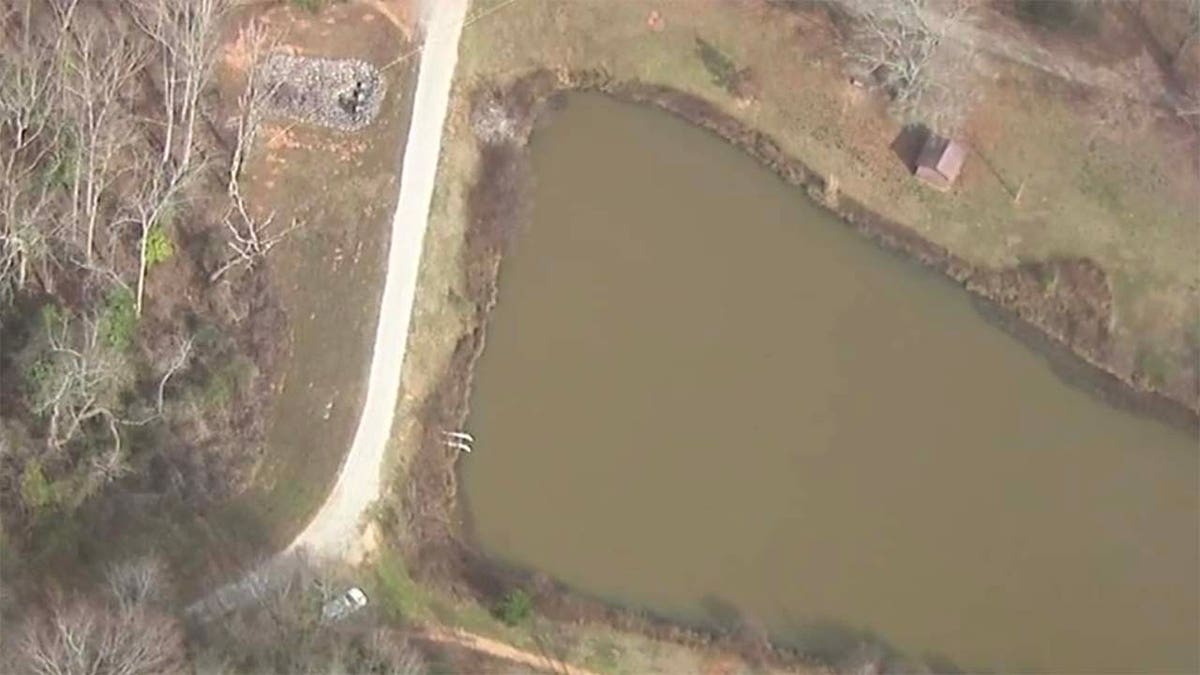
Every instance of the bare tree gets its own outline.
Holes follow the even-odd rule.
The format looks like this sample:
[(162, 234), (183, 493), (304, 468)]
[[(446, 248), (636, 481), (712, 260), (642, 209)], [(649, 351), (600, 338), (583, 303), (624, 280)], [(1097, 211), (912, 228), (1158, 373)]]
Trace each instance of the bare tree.
[(155, 608), (153, 601), (162, 581), (153, 562), (137, 561), (132, 564), (115, 568), (112, 590), (119, 594), (117, 605), (78, 598), (68, 601), (56, 598), (46, 609), (36, 609), (27, 613), (14, 660), (19, 671), (41, 675), (152, 675), (185, 672), (182, 632), (173, 617)]
[(232, 239), (226, 243), (235, 254), (210, 275), (210, 282), (215, 282), (232, 269), (240, 266), (253, 267), (261, 262), (273, 247), (282, 241), (298, 227), (299, 223), (295, 220), (286, 228), (270, 235), (265, 234), (274, 219), (274, 213), (260, 221), (250, 216), (235, 182), (233, 182), (233, 205), (224, 218), (224, 223), (231, 234)]
[(159, 382), (157, 392), (156, 409), (159, 416), (163, 413), (166, 386), (171, 377), (187, 366), (191, 359), (194, 342), (194, 338), (190, 336), (184, 339), (178, 339), (173, 356)]
[(48, 357), (34, 366), (34, 383), (36, 388), (31, 398), (35, 411), (48, 417), (48, 437), (52, 447), (61, 448), (79, 435), (85, 424), (94, 419), (102, 419), (112, 436), (112, 455), (120, 456), (121, 438), (118, 429), (118, 418), (112, 408), (121, 381), (125, 376), (125, 364), (122, 356), (102, 339), (102, 322), (91, 316), (76, 319), (62, 312), (48, 312), (46, 323), (47, 336), (50, 347)]
[(108, 23), (86, 22), (70, 33), (69, 52), (63, 63), (65, 106), (74, 143), (74, 176), (72, 181), (72, 223), (83, 225), (86, 234), (85, 255), (87, 263), (92, 263), (95, 245), (95, 231), (100, 215), (101, 200), (115, 179), (114, 161), (133, 138), (133, 128), (128, 110), (120, 100), (129, 95), (129, 86), (141, 66), (142, 53), (139, 45), (129, 39)]
[(136, 297), (136, 311), (140, 317), (144, 302), (148, 238), (154, 226), (164, 226), (162, 219), (194, 171), (193, 154), (196, 144), (195, 134), (202, 94), (211, 76), (219, 42), (218, 24), (226, 6), (226, 0), (130, 0), (132, 18), (157, 46), (159, 63), (159, 80), (163, 117), (157, 169), (143, 166), (144, 174), (153, 177), (143, 181), (144, 186), (131, 204), (133, 219), (140, 229), (139, 264)]
[(53, 163), (60, 148), (62, 129), (53, 112), (60, 99), (60, 80), (56, 55), (35, 42), (29, 26), (30, 19), (27, 7), (21, 17), (22, 27), (14, 40), (0, 40), (0, 48), (5, 52), (5, 62), (0, 67), (0, 299), (9, 300), (14, 293), (23, 290), (31, 275), (48, 259), (57, 222), (52, 213), (54, 182), (42, 179), (47, 165)]
[(262, 70), (266, 59), (278, 44), (277, 37), (256, 19), (243, 29), (239, 37), (239, 41), (248, 58), (243, 91), (239, 98), (234, 149), (231, 155), (227, 185), (230, 196), (234, 196), (246, 158), (252, 149), (266, 104), (279, 85), (266, 82), (262, 76)]
[(426, 672), (424, 659), (405, 637), (393, 631), (378, 629), (365, 638), (361, 638), (361, 645), (347, 644), (351, 641), (335, 643), (329, 664), (325, 669), (325, 673), (350, 675), (367, 672), (385, 675), (419, 675)]
[(940, 4), (930, 0), (832, 0), (851, 15), (853, 24), (847, 46), (847, 56), (881, 82), (891, 97), (897, 113), (907, 121), (921, 122), (945, 133), (953, 133), (961, 123), (973, 98), (970, 79), (974, 49), (959, 29), (974, 18), (973, 0), (948, 0)]
[(273, 213), (260, 220), (251, 215), (242, 195), (240, 181), (242, 169), (255, 141), (265, 106), (276, 86), (265, 81), (262, 72), (265, 61), (277, 44), (277, 39), (265, 26), (255, 21), (242, 30), (239, 39), (248, 58), (244, 88), (239, 98), (235, 140), (227, 177), (227, 192), (232, 204), (223, 221), (231, 237), (227, 244), (234, 254), (209, 275), (210, 282), (216, 282), (232, 269), (242, 266), (253, 267), (263, 259), (271, 249), (289, 235), (297, 226), (297, 220), (285, 229), (270, 235), (265, 234), (275, 218)]
[[(24, 289), (32, 274), (38, 277), (44, 289), (52, 293), (56, 283), (51, 270), (98, 271), (105, 276), (120, 276), (112, 261), (97, 260), (99, 234), (114, 225), (110, 205), (118, 201), (113, 189), (126, 169), (124, 157), (139, 140), (132, 110), (137, 74), (142, 70), (143, 42), (94, 11), (85, 15), (78, 0), (57, 0), (49, 4), (48, 21), (33, 18), (35, 2), (27, 2), (12, 32), (0, 38), (7, 60), (0, 72), (0, 156), (3, 173), (0, 177), (0, 281), (7, 296)], [(107, 238), (110, 247), (118, 244), (115, 237)], [(137, 185), (137, 175), (125, 182)]]
[(135, 299), (135, 309), (138, 316), (142, 313), (144, 302), (146, 277), (150, 262), (148, 257), (151, 232), (157, 227), (166, 227), (172, 213), (182, 198), (181, 193), (195, 173), (191, 171), (176, 172), (155, 164), (154, 157), (148, 155), (141, 157), (134, 166), (133, 172), (140, 177), (140, 181), (127, 195), (122, 219), (117, 222), (133, 224), (137, 228), (139, 245)]
[(165, 583), (165, 571), (161, 561), (153, 557), (144, 557), (112, 564), (105, 573), (109, 593), (122, 610), (130, 610), (151, 604), (160, 599)]
[(202, 93), (211, 76), (219, 41), (218, 22), (226, 7), (226, 0), (131, 0), (133, 17), (139, 26), (157, 45), (160, 64), (159, 84), (164, 115), (160, 165), (173, 168), (173, 173), (181, 174), (187, 172), (195, 145), (195, 130)]

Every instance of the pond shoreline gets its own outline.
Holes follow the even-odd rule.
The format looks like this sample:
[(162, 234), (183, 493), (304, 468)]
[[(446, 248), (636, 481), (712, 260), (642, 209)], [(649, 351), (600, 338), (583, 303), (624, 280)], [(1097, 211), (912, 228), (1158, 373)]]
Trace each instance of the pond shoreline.
[(1060, 258), (1027, 262), (1006, 269), (977, 266), (901, 224), (883, 217), (837, 189), (837, 185), (786, 154), (774, 139), (741, 123), (702, 99), (666, 87), (610, 81), (603, 73), (574, 74), (567, 89), (600, 92), (628, 102), (651, 105), (712, 132), (746, 152), (790, 184), (805, 188), (812, 198), (862, 234), (888, 250), (899, 253), (943, 274), (963, 287), (976, 299), (986, 301), (995, 321), (1053, 362), (1068, 357), (1083, 361), (1055, 371), (1077, 373), (1069, 380), (1098, 394), (1107, 401), (1194, 432), (1200, 425), (1200, 398), (1181, 402), (1158, 390), (1149, 382), (1123, 377), (1108, 363), (1112, 297), (1110, 283), (1104, 270), (1087, 258)]
[[(1187, 429), (1196, 429), (1197, 411), (1135, 382), (1124, 380), (1105, 367), (1112, 303), (1108, 280), (1102, 270), (1089, 260), (1069, 259), (1029, 263), (1006, 269), (981, 269), (901, 225), (875, 215), (800, 162), (786, 155), (772, 138), (729, 117), (704, 100), (668, 88), (613, 80), (604, 72), (554, 73), (538, 70), (501, 89), (473, 92), (473, 108), (502, 109), (512, 126), (504, 140), (481, 144), (481, 160), (469, 198), (469, 222), (462, 262), (470, 300), (475, 305), (474, 329), (460, 339), (441, 383), (425, 403), (421, 418), (425, 436), (409, 471), (410, 488), (404, 513), (409, 514), (410, 561), (416, 574), (455, 585), (489, 606), (515, 585), (529, 589), (542, 613), (566, 621), (597, 621), (671, 641), (738, 652), (753, 662), (781, 666), (814, 663), (814, 653), (771, 643), (761, 627), (737, 617), (720, 625), (702, 627), (619, 607), (562, 586), (537, 571), (515, 569), (485, 556), (475, 543), (466, 500), (457, 498), (457, 455), (447, 453), (436, 433), (439, 428), (463, 428), (475, 363), (484, 348), (486, 321), (496, 299), (499, 264), (523, 216), (521, 186), (529, 136), (564, 91), (594, 91), (625, 101), (654, 106), (712, 132), (745, 151), (790, 184), (805, 188), (813, 199), (883, 247), (935, 269), (966, 288), (987, 319), (1047, 357), (1056, 373), (1118, 405)], [(876, 643), (890, 659), (899, 656), (876, 636), (856, 635)]]

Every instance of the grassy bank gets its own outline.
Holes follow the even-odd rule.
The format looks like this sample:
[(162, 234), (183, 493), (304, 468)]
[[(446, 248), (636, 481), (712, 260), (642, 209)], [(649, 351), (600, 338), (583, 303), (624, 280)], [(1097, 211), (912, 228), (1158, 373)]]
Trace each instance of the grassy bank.
[[(467, 596), (450, 592), (438, 586), (416, 581), (411, 577), (400, 554), (393, 548), (378, 550), (372, 561), (366, 587), (379, 606), (379, 611), (390, 620), (418, 626), (427, 625), (450, 626), (505, 643), (519, 649), (601, 673), (743, 673), (781, 670), (757, 666), (727, 651), (652, 638), (631, 627), (620, 628), (601, 622), (565, 622), (534, 614), (502, 618), (502, 613)], [(781, 671), (814, 674), (826, 672), (823, 668), (798, 666)]]

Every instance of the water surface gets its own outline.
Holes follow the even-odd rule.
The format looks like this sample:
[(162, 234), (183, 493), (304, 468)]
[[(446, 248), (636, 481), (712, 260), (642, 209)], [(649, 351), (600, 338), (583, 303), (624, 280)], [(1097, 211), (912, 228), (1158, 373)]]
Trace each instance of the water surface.
[(939, 653), (967, 666), (1066, 671), (1197, 671), (1200, 464), (1195, 439), (1175, 429), (1112, 408), (1057, 379), (1043, 359), (982, 320), (963, 291), (939, 276), (868, 243), (732, 146), (661, 112), (580, 94), (531, 144), (536, 185), (533, 221), (503, 265), (499, 298), (477, 373), (470, 423), (479, 443), (464, 465), (465, 490), (479, 542), (496, 558), (540, 569), (586, 592), (694, 620), (735, 607), (785, 640), (812, 640), (812, 622), (831, 622), (874, 632), (909, 654)]

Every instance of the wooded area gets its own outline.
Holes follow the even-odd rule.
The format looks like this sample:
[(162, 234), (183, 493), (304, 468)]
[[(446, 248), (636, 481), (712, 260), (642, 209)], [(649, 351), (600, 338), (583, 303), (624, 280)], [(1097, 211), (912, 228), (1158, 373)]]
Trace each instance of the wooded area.
[(0, 281), (2, 432), (0, 436), (0, 498), (5, 544), (21, 549), (35, 541), (39, 550), (60, 545), (52, 531), (69, 527), (77, 510), (118, 480), (146, 506), (205, 505), (238, 492), (254, 470), (261, 427), (258, 373), (269, 366), (280, 317), (258, 263), (293, 227), (276, 227), (243, 201), (239, 183), (269, 92), (254, 72), (273, 44), (271, 35), (256, 23), (243, 30), (242, 43), (250, 45), (244, 92), (237, 102), (221, 103), (212, 88), (228, 0), (10, 0), (0, 5)]
[(172, 580), (163, 563), (152, 557), (130, 558), (107, 568), (100, 591), (92, 594), (54, 593), (44, 606), (30, 606), (3, 636), (0, 667), (5, 672), (57, 675), (81, 673), (144, 675), (191, 672), (208, 673), (246, 672), (251, 673), (382, 673), (408, 675), (424, 672), (424, 658), (407, 640), (408, 629), (382, 628), (370, 608), (350, 619), (333, 622), (323, 619), (322, 606), (346, 588), (346, 571), (300, 559), (286, 569), (278, 569), (253, 589), (253, 601), (215, 616), (181, 615), (177, 608)]

